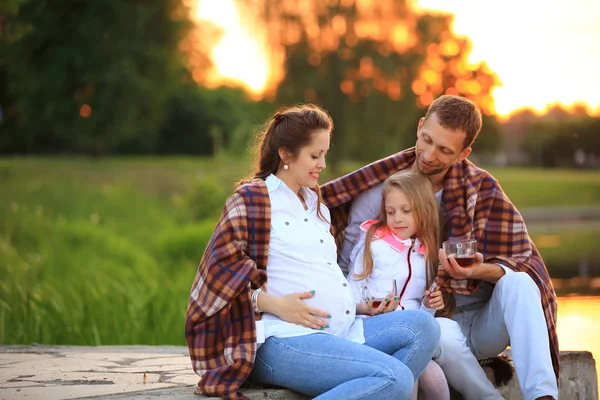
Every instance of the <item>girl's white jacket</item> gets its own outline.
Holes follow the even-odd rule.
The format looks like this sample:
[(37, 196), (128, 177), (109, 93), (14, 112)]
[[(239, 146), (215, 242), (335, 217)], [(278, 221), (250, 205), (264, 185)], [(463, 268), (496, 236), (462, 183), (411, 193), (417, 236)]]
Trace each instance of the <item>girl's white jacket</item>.
[(364, 280), (357, 280), (356, 276), (363, 271), (363, 266), (366, 232), (361, 231), (361, 235), (350, 256), (350, 268), (348, 279), (356, 303), (365, 302), (374, 291), (385, 293), (392, 293), (391, 282), (396, 279), (397, 287), (400, 303), (397, 310), (412, 309), (420, 309), (434, 314), (435, 310), (424, 306), (423, 301), (426, 288), (426, 268), (424, 254), (424, 248), (418, 239), (409, 239), (403, 240), (390, 233), (380, 238), (374, 237), (371, 246), (374, 265), (372, 274)]

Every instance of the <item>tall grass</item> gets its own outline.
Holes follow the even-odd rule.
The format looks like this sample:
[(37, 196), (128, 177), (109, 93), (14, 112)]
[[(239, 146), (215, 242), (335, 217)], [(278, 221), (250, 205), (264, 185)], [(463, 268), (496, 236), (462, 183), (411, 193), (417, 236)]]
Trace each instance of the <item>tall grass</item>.
[[(226, 197), (231, 191), (236, 180), (249, 172), (247, 160), (174, 158), (80, 159), (0, 159), (0, 344), (30, 343), (94, 345), (105, 344), (184, 344), (184, 318), (190, 288), (198, 263)], [(519, 207), (565, 204), (572, 205), (599, 204), (600, 174), (554, 171), (507, 170), (495, 173)], [(551, 244), (541, 252), (562, 260), (566, 257), (564, 252), (553, 250)], [(350, 171), (356, 164), (342, 164), (341, 172)], [(550, 202), (547, 194), (548, 190), (559, 191)], [(331, 179), (335, 173), (329, 172), (323, 179)]]
[(200, 257), (214, 226), (215, 212), (207, 222), (194, 221), (188, 211), (186, 197), (195, 180), (194, 176), (168, 179), (159, 162), (155, 167), (145, 164), (138, 168), (128, 162), (121, 166), (79, 162), (45, 162), (26, 160), (0, 165), (0, 277), (0, 343), (109, 344), (141, 343), (148, 344), (184, 344), (183, 324), (189, 290)]

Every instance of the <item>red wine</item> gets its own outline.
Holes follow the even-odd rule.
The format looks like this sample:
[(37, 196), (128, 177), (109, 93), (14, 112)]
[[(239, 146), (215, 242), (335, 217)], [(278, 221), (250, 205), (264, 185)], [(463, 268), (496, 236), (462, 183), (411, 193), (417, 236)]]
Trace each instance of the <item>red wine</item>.
[(464, 257), (456, 257), (455, 259), (458, 264), (462, 267), (466, 267), (474, 263), (475, 261), (475, 257), (473, 256), (468, 256)]
[(374, 301), (373, 299), (372, 306), (374, 308), (378, 308), (382, 302), (384, 300), (382, 299), (375, 299)]

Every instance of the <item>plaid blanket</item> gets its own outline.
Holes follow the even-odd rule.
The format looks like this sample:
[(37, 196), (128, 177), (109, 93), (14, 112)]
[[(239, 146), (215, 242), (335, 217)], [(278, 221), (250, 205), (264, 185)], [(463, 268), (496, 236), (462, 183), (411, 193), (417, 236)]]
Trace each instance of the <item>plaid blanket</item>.
[(202, 258), (191, 290), (185, 326), (186, 338), (194, 371), (201, 377), (196, 390), (208, 395), (232, 399), (247, 399), (238, 390), (251, 373), (256, 353), (256, 338), (255, 317), (250, 298), (251, 288), (258, 288), (266, 282), (266, 269), (270, 231), (270, 203), (265, 181), (259, 180), (240, 187), (228, 200)]

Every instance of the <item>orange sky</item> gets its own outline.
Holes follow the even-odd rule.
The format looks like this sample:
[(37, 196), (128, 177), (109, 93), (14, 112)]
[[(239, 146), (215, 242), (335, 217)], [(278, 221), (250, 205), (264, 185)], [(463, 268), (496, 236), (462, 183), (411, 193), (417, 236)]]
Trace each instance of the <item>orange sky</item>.
[[(492, 92), (497, 114), (505, 116), (518, 109), (528, 107), (541, 112), (554, 103), (570, 106), (577, 103), (584, 103), (592, 113), (600, 114), (600, 0), (497, 0), (417, 0), (418, 5), (429, 10), (441, 10), (455, 14), (453, 29), (456, 34), (468, 36), (474, 46), (468, 61), (474, 63), (485, 61), (498, 76), (503, 85)], [(272, 77), (263, 38), (254, 36), (243, 28), (234, 0), (198, 0), (197, 16), (198, 20), (210, 20), (223, 30), (223, 36), (213, 51), (212, 57), (217, 73), (212, 80), (242, 82), (252, 93), (261, 93)]]

